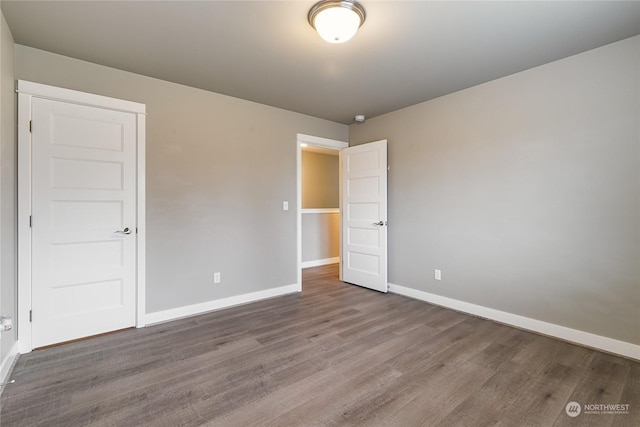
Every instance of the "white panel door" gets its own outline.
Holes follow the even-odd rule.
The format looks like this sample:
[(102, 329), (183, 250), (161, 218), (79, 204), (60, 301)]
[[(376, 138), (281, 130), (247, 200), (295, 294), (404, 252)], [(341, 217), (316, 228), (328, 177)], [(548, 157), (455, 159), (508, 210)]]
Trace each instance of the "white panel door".
[(39, 347), (133, 326), (135, 322), (136, 200), (136, 114), (37, 98), (33, 98), (32, 106), (32, 348)]
[(383, 140), (343, 149), (341, 153), (342, 167), (342, 239), (343, 253), (342, 276), (343, 281), (387, 293), (387, 141)]

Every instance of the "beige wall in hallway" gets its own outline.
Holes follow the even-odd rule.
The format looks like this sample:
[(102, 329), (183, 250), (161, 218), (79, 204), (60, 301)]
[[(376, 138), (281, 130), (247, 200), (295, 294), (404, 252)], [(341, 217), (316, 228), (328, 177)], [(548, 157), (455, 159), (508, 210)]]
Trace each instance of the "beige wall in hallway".
[(315, 208), (339, 208), (339, 157), (336, 155), (325, 154), (302, 150), (301, 157), (302, 193), (302, 209)]

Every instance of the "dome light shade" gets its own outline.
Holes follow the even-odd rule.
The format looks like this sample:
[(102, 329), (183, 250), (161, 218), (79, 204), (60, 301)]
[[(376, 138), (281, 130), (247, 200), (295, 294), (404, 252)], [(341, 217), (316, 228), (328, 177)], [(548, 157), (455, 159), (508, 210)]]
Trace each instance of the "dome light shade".
[(359, 28), (364, 22), (366, 16), (364, 10), (360, 4), (354, 1), (325, 0), (318, 3), (309, 11), (308, 18), (309, 22), (316, 30), (322, 39), (330, 43), (342, 43), (347, 41), (353, 37)]

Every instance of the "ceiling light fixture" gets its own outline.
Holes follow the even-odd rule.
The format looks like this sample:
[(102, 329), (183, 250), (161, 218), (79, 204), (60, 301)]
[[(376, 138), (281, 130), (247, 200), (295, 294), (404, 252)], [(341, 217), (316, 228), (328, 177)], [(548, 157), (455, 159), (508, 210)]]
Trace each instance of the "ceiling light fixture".
[(310, 10), (308, 14), (308, 20), (312, 27), (316, 29), (321, 38), (330, 43), (342, 43), (347, 41), (353, 37), (359, 28), (365, 22), (366, 14), (364, 9), (358, 2), (354, 1), (324, 0), (315, 4)]

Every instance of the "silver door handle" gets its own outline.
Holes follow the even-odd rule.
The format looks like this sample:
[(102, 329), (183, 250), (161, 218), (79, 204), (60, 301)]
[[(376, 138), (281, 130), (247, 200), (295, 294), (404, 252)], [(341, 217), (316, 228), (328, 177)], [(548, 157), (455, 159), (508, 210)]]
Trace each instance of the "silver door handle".
[(122, 230), (116, 230), (115, 233), (119, 234), (123, 234), (128, 235), (132, 232), (130, 228), (126, 227)]
[(378, 226), (382, 226), (386, 225), (385, 222), (383, 222), (382, 220), (376, 223), (374, 223), (372, 224)]

